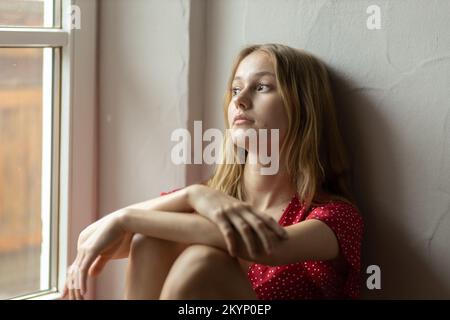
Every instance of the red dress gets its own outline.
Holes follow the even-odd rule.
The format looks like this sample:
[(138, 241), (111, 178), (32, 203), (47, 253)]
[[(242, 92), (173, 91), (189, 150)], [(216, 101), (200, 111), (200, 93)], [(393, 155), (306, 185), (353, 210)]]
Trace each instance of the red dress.
[[(249, 266), (247, 275), (258, 298), (262, 300), (317, 299), (356, 299), (360, 298), (361, 246), (364, 226), (362, 217), (356, 207), (342, 201), (334, 201), (318, 206), (311, 206), (309, 212), (305, 211), (297, 196), (294, 196), (284, 211), (279, 221), (280, 226), (289, 226), (310, 219), (317, 219), (325, 223), (333, 230), (339, 243), (340, 253), (339, 257), (333, 260), (323, 261), (307, 261), (277, 266), (268, 266), (255, 263)], [(168, 192), (162, 192), (159, 194), (164, 195), (180, 189), (176, 189)]]
[(334, 201), (318, 206), (313, 206), (306, 212), (295, 195), (279, 220), (279, 225), (286, 226), (295, 224), (305, 220), (316, 219), (323, 221), (333, 230), (339, 243), (340, 255), (337, 259), (325, 261), (307, 261), (277, 266), (268, 266), (255, 263), (249, 266), (248, 277), (259, 299), (266, 300), (313, 299), (358, 299), (360, 295), (360, 258), (363, 229), (363, 220), (356, 207), (342, 201)]

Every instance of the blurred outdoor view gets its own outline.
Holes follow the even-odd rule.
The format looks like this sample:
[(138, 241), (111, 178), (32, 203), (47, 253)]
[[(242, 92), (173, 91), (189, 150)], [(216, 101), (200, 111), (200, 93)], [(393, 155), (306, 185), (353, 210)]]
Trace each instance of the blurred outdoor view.
[[(42, 106), (43, 48), (0, 48), (0, 300), (40, 290), (40, 259), (42, 235), (41, 222)], [(44, 12), (44, 0), (0, 0), (0, 26), (43, 26)]]
[(55, 16), (55, 25), (59, 25), (58, 21), (60, 16), (59, 9), (59, 1), (49, 0), (0, 0), (0, 26), (15, 27), (52, 27), (53, 25), (49, 25), (44, 19), (44, 9), (46, 4), (56, 5)]

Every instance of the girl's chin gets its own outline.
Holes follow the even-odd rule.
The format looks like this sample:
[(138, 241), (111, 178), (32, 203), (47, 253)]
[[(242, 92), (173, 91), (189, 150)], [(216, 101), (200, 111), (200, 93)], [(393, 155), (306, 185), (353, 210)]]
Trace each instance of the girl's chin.
[(232, 130), (240, 130), (238, 129), (245, 130), (250, 129), (259, 130), (252, 124), (254, 123), (246, 123), (238, 124), (234, 123), (230, 128)]
[(251, 124), (242, 124), (238, 125), (234, 124), (230, 129), (231, 132), (234, 133), (245, 132), (248, 130), (252, 131), (253, 130), (257, 133), (259, 129), (260, 128), (258, 128)]

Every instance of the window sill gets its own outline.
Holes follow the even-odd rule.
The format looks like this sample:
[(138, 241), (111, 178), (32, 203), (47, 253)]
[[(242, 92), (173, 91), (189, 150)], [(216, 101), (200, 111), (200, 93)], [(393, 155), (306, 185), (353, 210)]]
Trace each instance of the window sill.
[(62, 295), (60, 292), (54, 291), (43, 291), (45, 292), (41, 292), (28, 295), (21, 296), (10, 299), (11, 300), (60, 300)]

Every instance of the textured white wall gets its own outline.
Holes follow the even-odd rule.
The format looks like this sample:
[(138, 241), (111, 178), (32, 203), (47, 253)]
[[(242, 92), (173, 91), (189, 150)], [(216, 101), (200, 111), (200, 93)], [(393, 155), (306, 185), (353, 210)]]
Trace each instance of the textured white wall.
[[(337, 92), (338, 105), (344, 133), (354, 164), (354, 183), (367, 227), (364, 248), (364, 269), (371, 264), (379, 265), (382, 273), (382, 290), (364, 292), (364, 298), (450, 298), (450, 205), (450, 19), (450, 1), (433, 1), (410, 0), (406, 1), (325, 1), (217, 0), (207, 2), (207, 69), (204, 117), (207, 126), (224, 128), (220, 110), (226, 81), (233, 57), (240, 47), (248, 43), (278, 42), (310, 51), (328, 63)], [(370, 30), (366, 27), (367, 7), (376, 3), (381, 9), (381, 30)]]
[[(189, 52), (188, 41), (189, 6), (187, 1), (111, 0), (102, 0), (100, 4), (100, 41), (99, 64), (100, 112), (99, 121), (100, 133), (99, 174), (99, 213), (104, 215), (124, 206), (158, 196), (161, 191), (186, 184), (186, 175), (185, 168), (173, 165), (170, 158), (171, 143), (170, 134), (175, 128), (186, 128), (188, 120), (187, 96)], [(122, 299), (125, 269), (125, 260), (110, 262), (97, 281), (97, 299)]]
[[(450, 23), (450, 1), (433, 1), (411, 0), (406, 1), (302, 0), (221, 0), (193, 1), (102, 0), (100, 8), (100, 176), (99, 193), (100, 213), (104, 214), (122, 206), (154, 196), (160, 191), (197, 179), (198, 167), (185, 170), (170, 163), (170, 134), (173, 129), (193, 126), (191, 121), (203, 118), (203, 129), (210, 127), (223, 128), (222, 101), (231, 61), (241, 46), (250, 43), (278, 42), (310, 51), (327, 63), (333, 79), (344, 136), (349, 147), (354, 165), (354, 181), (360, 206), (366, 222), (363, 263), (363, 269), (372, 264), (380, 265), (382, 274), (382, 290), (364, 292), (364, 298), (450, 298), (450, 254), (448, 250), (450, 225)], [(97, 298), (122, 298), (123, 264), (115, 262), (108, 267), (97, 283)], [(381, 30), (367, 30), (367, 7), (374, 3), (381, 8)], [(204, 168), (202, 176), (207, 177), (211, 170)], [(201, 23), (206, 18), (206, 29)]]

